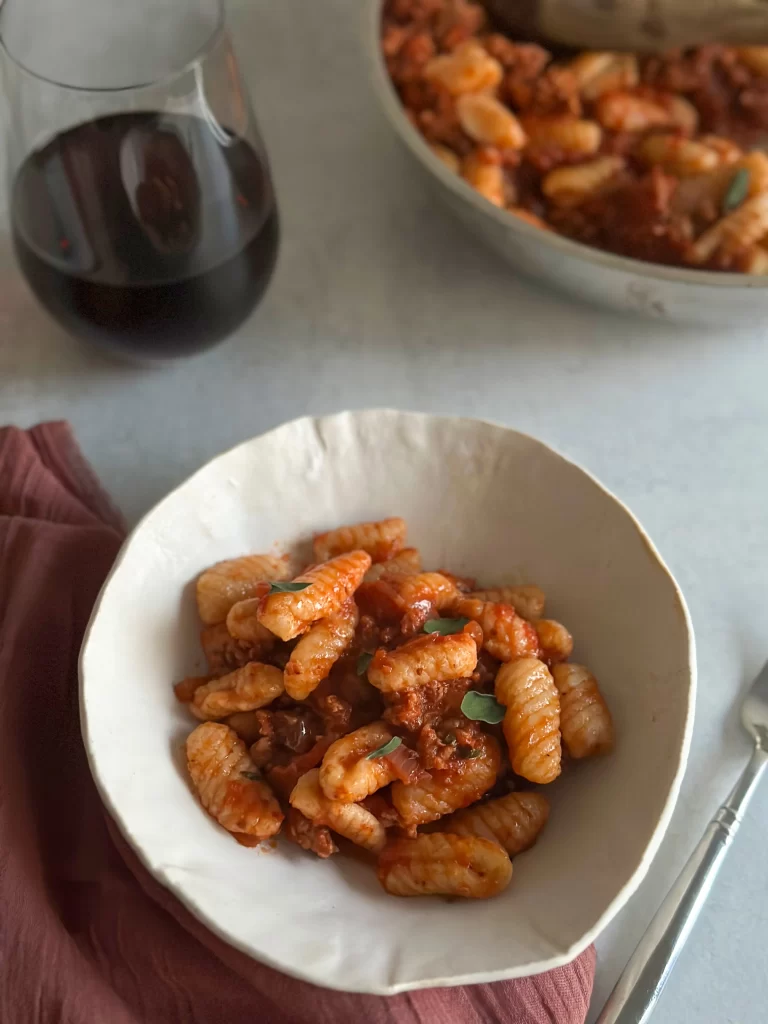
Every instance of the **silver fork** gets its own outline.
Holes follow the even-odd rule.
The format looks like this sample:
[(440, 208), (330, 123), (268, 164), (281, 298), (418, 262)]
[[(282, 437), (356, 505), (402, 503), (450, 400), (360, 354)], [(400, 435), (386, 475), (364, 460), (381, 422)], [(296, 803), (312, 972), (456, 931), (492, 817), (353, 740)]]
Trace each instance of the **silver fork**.
[(768, 761), (768, 662), (756, 678), (742, 704), (742, 722), (754, 740), (754, 749), (750, 760), (729, 796), (707, 827), (699, 843), (654, 917), (619, 979), (596, 1024), (644, 1024), (649, 1018), (705, 901)]

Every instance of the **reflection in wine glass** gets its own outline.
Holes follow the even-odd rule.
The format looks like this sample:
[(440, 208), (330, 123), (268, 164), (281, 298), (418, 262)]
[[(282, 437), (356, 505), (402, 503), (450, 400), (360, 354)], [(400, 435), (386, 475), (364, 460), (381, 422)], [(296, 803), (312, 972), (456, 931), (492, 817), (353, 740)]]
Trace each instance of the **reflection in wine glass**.
[[(175, 0), (136, 0), (116, 8), (99, 0), (75, 0), (63, 6), (56, 0), (26, 0), (24, 5), (5, 5), (0, 12), (0, 26), (10, 117), (8, 156), (14, 245), (21, 268), (40, 302), (69, 330), (137, 357), (160, 358), (196, 351), (216, 343), (238, 326), (260, 300), (273, 272), (278, 246), (278, 220), (269, 167), (225, 28), (220, 0), (189, 0), (181, 11)], [(95, 44), (105, 7), (112, 12), (100, 36), (112, 45)], [(91, 25), (91, 31), (73, 33), (72, 22)], [(43, 23), (55, 25), (55, 32), (32, 30)], [(58, 29), (63, 46), (51, 45)]]

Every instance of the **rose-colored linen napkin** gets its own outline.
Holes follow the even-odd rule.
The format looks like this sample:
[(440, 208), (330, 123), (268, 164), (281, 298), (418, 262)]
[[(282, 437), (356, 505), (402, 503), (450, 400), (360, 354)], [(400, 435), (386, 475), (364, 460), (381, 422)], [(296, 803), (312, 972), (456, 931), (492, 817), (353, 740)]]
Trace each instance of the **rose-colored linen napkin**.
[(5, 1024), (290, 1024), (555, 1024), (583, 1024), (595, 974), (593, 948), (570, 965), (530, 979), (450, 989), (425, 990), (388, 998), (332, 992), (292, 979), (255, 962), (214, 937), (144, 870), (105, 812), (91, 779), (80, 735), (77, 678), (78, 651), (93, 602), (120, 546), (125, 525), (81, 455), (67, 424), (53, 422), (27, 431), (0, 429), (0, 1020)]

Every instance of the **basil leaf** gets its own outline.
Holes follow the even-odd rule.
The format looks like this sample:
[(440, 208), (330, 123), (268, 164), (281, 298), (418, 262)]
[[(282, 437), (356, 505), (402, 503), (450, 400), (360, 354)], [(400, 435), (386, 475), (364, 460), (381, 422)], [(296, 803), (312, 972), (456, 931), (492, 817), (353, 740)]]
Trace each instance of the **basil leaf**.
[(262, 777), (260, 772), (256, 771), (257, 772), (247, 771), (242, 771), (240, 774), (245, 778), (254, 781), (259, 781)]
[(464, 759), (474, 759), (483, 755), (483, 751), (482, 748), (472, 748), (462, 747), (459, 752), (459, 756)]
[(742, 167), (735, 172), (722, 201), (721, 211), (723, 215), (730, 213), (741, 205), (747, 197), (750, 181), (750, 172), (748, 168)]
[(490, 724), (499, 724), (505, 716), (505, 708), (496, 699), (493, 695), (471, 690), (466, 693), (461, 704), (461, 711), (469, 720), (480, 721)]
[(311, 583), (303, 582), (287, 582), (277, 581), (270, 583), (270, 594), (281, 593), (289, 593), (302, 591), (311, 586)]
[(401, 745), (402, 741), (401, 737), (393, 737), (392, 739), (382, 746), (366, 755), (366, 759), (370, 760), (385, 756), (391, 753)]
[(437, 633), (444, 636), (460, 633), (470, 620), (467, 618), (441, 618), (427, 621), (423, 627), (423, 631), (428, 634)]
[(357, 660), (356, 673), (358, 676), (362, 676), (366, 674), (368, 668), (373, 657), (372, 653), (362, 652)]

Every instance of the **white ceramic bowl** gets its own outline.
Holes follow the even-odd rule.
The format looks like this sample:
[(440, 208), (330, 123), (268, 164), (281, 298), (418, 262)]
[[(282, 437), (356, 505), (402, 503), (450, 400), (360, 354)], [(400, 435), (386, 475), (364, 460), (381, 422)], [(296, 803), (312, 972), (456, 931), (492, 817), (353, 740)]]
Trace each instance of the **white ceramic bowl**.
[[(241, 445), (208, 464), (149, 513), (128, 539), (96, 605), (81, 655), (81, 710), (84, 736), (95, 780), (110, 812), (149, 870), (216, 934), (258, 959), (308, 981), (339, 989), (390, 994), (414, 988), (517, 977), (565, 964), (589, 944), (637, 888), (666, 830), (684, 769), (692, 724), (695, 666), (693, 638), (685, 603), (671, 575), (632, 514), (587, 473), (534, 439), (486, 422), (386, 411), (368, 411), (297, 420)], [(514, 883), (499, 898), (476, 902), (393, 898), (382, 891), (369, 864), (338, 857), (322, 862), (286, 842), (267, 852), (240, 847), (202, 811), (187, 781), (182, 743), (194, 724), (173, 696), (171, 683), (201, 668), (192, 582), (201, 570), (220, 559), (309, 540), (313, 530), (401, 513), (428, 566), (444, 566), (489, 583), (535, 581), (547, 591), (549, 613), (568, 624), (576, 637), (576, 656), (596, 672), (615, 717), (619, 746), (610, 758), (580, 764), (547, 789), (552, 801), (551, 819), (536, 848), (516, 859)]]
[(436, 195), (472, 233), (484, 241), (518, 272), (542, 284), (556, 287), (571, 295), (622, 312), (634, 312), (657, 319), (731, 328), (738, 324), (761, 322), (768, 316), (768, 277), (721, 273), (663, 266), (611, 254), (573, 241), (558, 234), (539, 230), (488, 202), (436, 157), (406, 116), (385, 67), (381, 49), (381, 13), (384, 0), (367, 0), (365, 43), (375, 92), (386, 118), (430, 182)]

